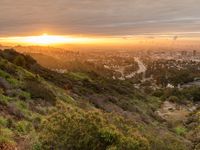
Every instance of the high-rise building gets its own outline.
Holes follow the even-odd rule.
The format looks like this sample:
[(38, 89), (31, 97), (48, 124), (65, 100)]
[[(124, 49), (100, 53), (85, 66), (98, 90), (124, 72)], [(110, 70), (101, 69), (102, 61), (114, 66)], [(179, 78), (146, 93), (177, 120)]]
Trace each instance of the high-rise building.
[(184, 56), (188, 55), (187, 54), (187, 52), (185, 51), (181, 51), (181, 55)]
[(197, 51), (195, 50), (193, 50), (193, 56), (195, 57), (197, 55)]

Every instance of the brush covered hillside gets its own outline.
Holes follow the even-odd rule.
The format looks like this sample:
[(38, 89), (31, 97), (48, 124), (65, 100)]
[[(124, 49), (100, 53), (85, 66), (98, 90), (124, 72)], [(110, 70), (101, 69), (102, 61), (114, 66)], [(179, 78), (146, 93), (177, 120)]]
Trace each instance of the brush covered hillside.
[[(62, 74), (49, 70), (39, 65), (32, 57), (17, 53), (13, 50), (0, 51), (0, 149), (3, 150), (95, 150), (185, 150), (200, 149), (200, 112), (198, 108), (191, 112), (184, 121), (171, 122), (161, 117), (157, 112), (161, 109), (166, 98), (170, 99), (179, 106), (183, 108), (182, 104), (179, 104), (173, 96), (174, 91), (170, 91), (166, 89), (152, 93), (148, 93), (143, 90), (135, 89), (131, 80), (114, 80), (103, 76), (94, 71), (84, 71), (83, 67), (81, 72), (70, 72)], [(189, 90), (186, 93), (192, 97), (194, 93), (197, 97), (200, 89), (195, 88), (196, 92)]]

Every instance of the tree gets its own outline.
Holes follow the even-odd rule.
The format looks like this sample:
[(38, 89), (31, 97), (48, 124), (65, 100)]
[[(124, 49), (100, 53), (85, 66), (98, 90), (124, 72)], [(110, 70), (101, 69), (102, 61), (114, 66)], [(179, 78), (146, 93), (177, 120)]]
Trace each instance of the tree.
[(22, 67), (25, 67), (26, 63), (25, 58), (22, 56), (20, 55), (16, 57), (13, 62), (15, 64)]

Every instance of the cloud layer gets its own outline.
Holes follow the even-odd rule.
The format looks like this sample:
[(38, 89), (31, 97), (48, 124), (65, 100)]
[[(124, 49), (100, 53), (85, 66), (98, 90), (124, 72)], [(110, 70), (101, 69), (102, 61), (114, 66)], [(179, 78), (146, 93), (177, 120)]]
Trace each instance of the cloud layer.
[(37, 33), (45, 31), (60, 34), (78, 34), (101, 35), (118, 35), (116, 36), (125, 35), (170, 33), (177, 32), (191, 33), (193, 34), (200, 32), (200, 0), (17, 0), (0, 0), (0, 36), (19, 35), (28, 35), (32, 33)]

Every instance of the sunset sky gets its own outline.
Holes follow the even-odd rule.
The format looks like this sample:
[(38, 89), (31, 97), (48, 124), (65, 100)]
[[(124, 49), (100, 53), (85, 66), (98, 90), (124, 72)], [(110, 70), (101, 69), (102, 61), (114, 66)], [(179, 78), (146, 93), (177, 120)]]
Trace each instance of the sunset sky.
[(63, 35), (76, 37), (80, 38), (102, 37), (101, 41), (105, 38), (113, 38), (141, 37), (141, 36), (153, 38), (158, 36), (169, 36), (200, 37), (200, 0), (0, 0), (0, 36), (1, 38), (17, 36), (29, 36), (40, 35), (46, 33), (54, 35)]

